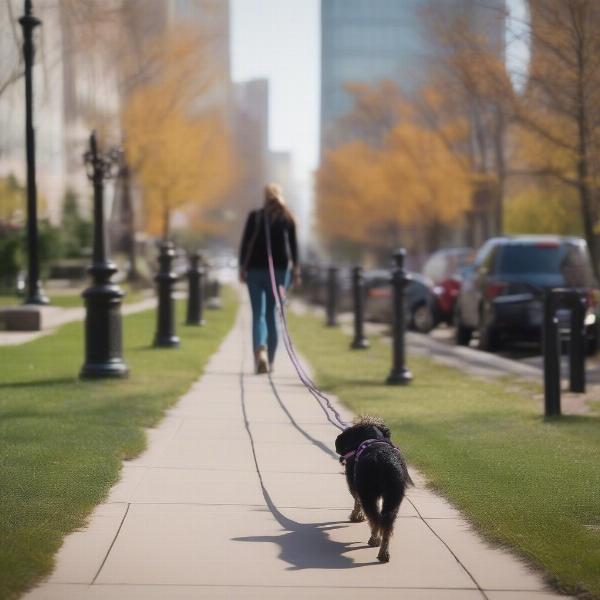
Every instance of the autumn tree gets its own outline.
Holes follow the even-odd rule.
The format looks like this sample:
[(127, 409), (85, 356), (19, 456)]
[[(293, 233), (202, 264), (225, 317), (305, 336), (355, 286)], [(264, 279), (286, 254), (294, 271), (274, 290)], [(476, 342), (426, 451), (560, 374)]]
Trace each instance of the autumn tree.
[(444, 100), (433, 104), (427, 101), (418, 106), (435, 131), (443, 131), (436, 124), (439, 118), (459, 120), (467, 127), (458, 151), (469, 159), (469, 169), (478, 176), (474, 178), (473, 196), (486, 198), (485, 203), (491, 205), (494, 217), (493, 233), (500, 234), (503, 230), (503, 205), (508, 176), (508, 132), (511, 116), (511, 106), (514, 93), (505, 62), (504, 36), (506, 12), (482, 3), (466, 3), (463, 9), (437, 2), (430, 2), (423, 14), (433, 43), (436, 61), (431, 73), (432, 86)]
[[(328, 152), (317, 174), (317, 212), (322, 233), (328, 238), (350, 240), (387, 251), (410, 232), (419, 232), (413, 236), (416, 248), (424, 252), (435, 247), (441, 226), (453, 223), (470, 205), (470, 174), (467, 161), (452, 146), (456, 136), (462, 134), (462, 130), (446, 123), (444, 131), (434, 131), (421, 117), (419, 111), (396, 90), (397, 103), (392, 110), (397, 117), (390, 127), (383, 127), (377, 119), (367, 138), (371, 143), (361, 140), (350, 142)], [(346, 123), (357, 124), (364, 132), (369, 122), (368, 114), (378, 113), (371, 104), (367, 115), (363, 114), (364, 102), (358, 102), (354, 112), (346, 117)], [(373, 90), (371, 97), (378, 97), (377, 90)], [(360, 89), (361, 99), (365, 90)]]
[(207, 56), (203, 52), (202, 38), (190, 31), (179, 30), (157, 41), (151, 47), (143, 78), (128, 95), (123, 116), (123, 126), (127, 159), (143, 191), (146, 228), (152, 234), (170, 235), (172, 210), (193, 205), (208, 208), (225, 193), (234, 176), (235, 164), (229, 134), (222, 115), (216, 106), (208, 100), (213, 81)]
[(531, 41), (531, 59), (526, 92), (514, 102), (514, 112), (524, 143), (528, 145), (527, 160), (523, 170), (528, 174), (533, 174), (574, 190), (577, 195), (583, 229), (593, 260), (594, 267), (597, 277), (599, 256), (596, 234), (600, 212), (599, 180), (600, 167), (600, 45), (598, 30), (600, 23), (600, 4), (594, 0), (529, 0), (530, 18), (528, 35)]

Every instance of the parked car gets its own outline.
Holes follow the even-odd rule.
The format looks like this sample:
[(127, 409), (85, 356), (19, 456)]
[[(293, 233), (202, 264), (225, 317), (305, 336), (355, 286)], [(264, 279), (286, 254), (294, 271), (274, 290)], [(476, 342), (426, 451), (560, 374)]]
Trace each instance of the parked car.
[[(405, 289), (405, 301), (406, 321), (409, 328), (422, 333), (427, 333), (437, 325), (439, 318), (436, 308), (436, 301), (433, 289), (433, 283), (422, 275), (415, 273), (409, 273), (410, 281)], [(392, 310), (392, 291), (390, 271), (382, 270), (366, 271), (364, 276), (366, 293), (365, 314), (367, 320), (383, 322), (391, 322), (393, 317)]]
[[(589, 348), (596, 348), (596, 327), (595, 300), (597, 293), (586, 243), (583, 239), (572, 237), (546, 236), (514, 236), (489, 239), (478, 252), (473, 267), (464, 273), (455, 311), (456, 343), (463, 345), (469, 344), (474, 330), (478, 332), (480, 349), (495, 350), (503, 340), (540, 340), (543, 315), (543, 296), (546, 289), (560, 287), (581, 289), (587, 296), (587, 312), (585, 320)], [(569, 311), (559, 311), (559, 323), (568, 323)]]
[(440, 250), (432, 254), (426, 262), (422, 271), (424, 276), (433, 281), (439, 320), (451, 324), (453, 320), (455, 303), (459, 292), (461, 280), (461, 271), (473, 262), (475, 253), (472, 248), (460, 247)]

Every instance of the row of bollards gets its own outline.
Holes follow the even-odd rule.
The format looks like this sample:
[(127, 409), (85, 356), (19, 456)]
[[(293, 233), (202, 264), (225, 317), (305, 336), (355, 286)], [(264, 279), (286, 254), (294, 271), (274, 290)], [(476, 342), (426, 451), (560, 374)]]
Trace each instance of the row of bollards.
[[(393, 323), (392, 328), (392, 368), (385, 382), (389, 385), (404, 385), (412, 382), (413, 376), (406, 366), (405, 353), (405, 313), (404, 290), (409, 281), (408, 275), (404, 268), (405, 250), (401, 248), (393, 254), (394, 266), (391, 274)], [(365, 287), (362, 267), (356, 265), (352, 270), (352, 290), (354, 325), (354, 335), (350, 347), (357, 350), (369, 348), (369, 343), (364, 332)], [(339, 268), (331, 264), (327, 269), (325, 285), (326, 293), (324, 301), (325, 305), (326, 326), (333, 327), (338, 325), (337, 315), (339, 303)], [(308, 267), (305, 271), (304, 280), (305, 289), (310, 299), (318, 298), (319, 275), (316, 269)]]
[[(561, 339), (559, 323), (559, 312), (565, 308), (569, 313), (569, 391), (576, 393), (585, 393), (586, 387), (585, 363), (587, 342), (585, 325), (586, 303), (586, 290), (568, 289), (552, 289), (545, 292), (542, 334), (542, 346), (544, 366), (544, 386), (545, 416), (550, 417), (560, 416), (561, 412)], [(412, 373), (406, 368), (405, 353), (405, 311), (404, 290), (410, 279), (404, 268), (405, 250), (400, 249), (394, 253), (394, 267), (391, 275), (393, 324), (392, 337), (392, 368), (385, 383), (392, 385), (403, 385), (412, 382)], [(365, 288), (362, 268), (356, 265), (352, 270), (352, 286), (354, 329), (354, 336), (350, 345), (351, 349), (366, 349), (369, 345), (364, 333), (364, 306)], [(339, 299), (339, 268), (329, 265), (325, 285), (326, 294), (325, 301), (326, 325), (330, 327), (338, 325), (337, 314)], [(306, 270), (305, 289), (310, 299), (319, 298), (318, 287), (321, 281), (317, 269), (309, 266)]]
[[(120, 153), (115, 150), (103, 153), (99, 151), (95, 133), (91, 133), (89, 150), (83, 155), (88, 177), (93, 182), (94, 194), (94, 236), (92, 264), (88, 270), (92, 278), (92, 284), (82, 294), (86, 307), (85, 330), (85, 361), (80, 373), (81, 378), (122, 377), (128, 375), (128, 368), (123, 358), (122, 339), (121, 305), (124, 292), (110, 279), (117, 271), (115, 264), (108, 258), (104, 212), (104, 181), (115, 176), (121, 160)], [(156, 332), (153, 346), (171, 348), (178, 347), (180, 340), (175, 331), (175, 305), (174, 290), (178, 278), (173, 269), (173, 263), (176, 253), (172, 242), (165, 241), (160, 246), (158, 259), (159, 269), (155, 278), (158, 299)], [(199, 326), (205, 323), (203, 316), (204, 298), (208, 287), (208, 307), (220, 308), (220, 288), (218, 280), (208, 285), (201, 254), (195, 251), (190, 257), (190, 265), (187, 273), (188, 283), (188, 301), (186, 317), (186, 324)]]

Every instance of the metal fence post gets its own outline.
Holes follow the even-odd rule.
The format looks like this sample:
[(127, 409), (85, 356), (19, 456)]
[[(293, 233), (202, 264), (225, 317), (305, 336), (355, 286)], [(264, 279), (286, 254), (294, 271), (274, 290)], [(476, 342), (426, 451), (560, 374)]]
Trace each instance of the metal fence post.
[(355, 266), (352, 270), (353, 303), (354, 313), (354, 338), (351, 344), (351, 349), (365, 349), (369, 347), (369, 343), (364, 334), (364, 283), (362, 266)]
[(328, 268), (327, 275), (327, 286), (326, 309), (326, 325), (329, 327), (337, 326), (337, 319), (338, 273), (338, 268), (332, 265)]
[(392, 274), (393, 330), (392, 353), (392, 368), (386, 382), (389, 385), (404, 385), (410, 383), (413, 378), (412, 373), (406, 368), (405, 361), (405, 321), (404, 298), (404, 289), (408, 281), (407, 275), (404, 269), (404, 261), (406, 252), (402, 247), (393, 254), (395, 265)]

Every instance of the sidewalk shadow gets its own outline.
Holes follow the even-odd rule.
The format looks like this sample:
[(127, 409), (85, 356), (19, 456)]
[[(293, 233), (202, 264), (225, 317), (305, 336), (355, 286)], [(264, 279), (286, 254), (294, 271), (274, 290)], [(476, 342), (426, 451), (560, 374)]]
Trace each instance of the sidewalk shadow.
[(347, 523), (343, 521), (335, 521), (316, 523), (300, 523), (288, 518), (280, 512), (273, 502), (266, 489), (261, 485), (264, 497), (268, 508), (272, 515), (285, 531), (282, 535), (262, 536), (252, 536), (232, 538), (233, 541), (248, 542), (266, 542), (276, 544), (280, 546), (279, 558), (289, 564), (288, 570), (319, 569), (341, 569), (356, 568), (379, 563), (375, 561), (371, 563), (356, 563), (344, 553), (368, 547), (357, 542), (349, 543), (337, 542), (329, 538), (326, 532), (343, 527)]

